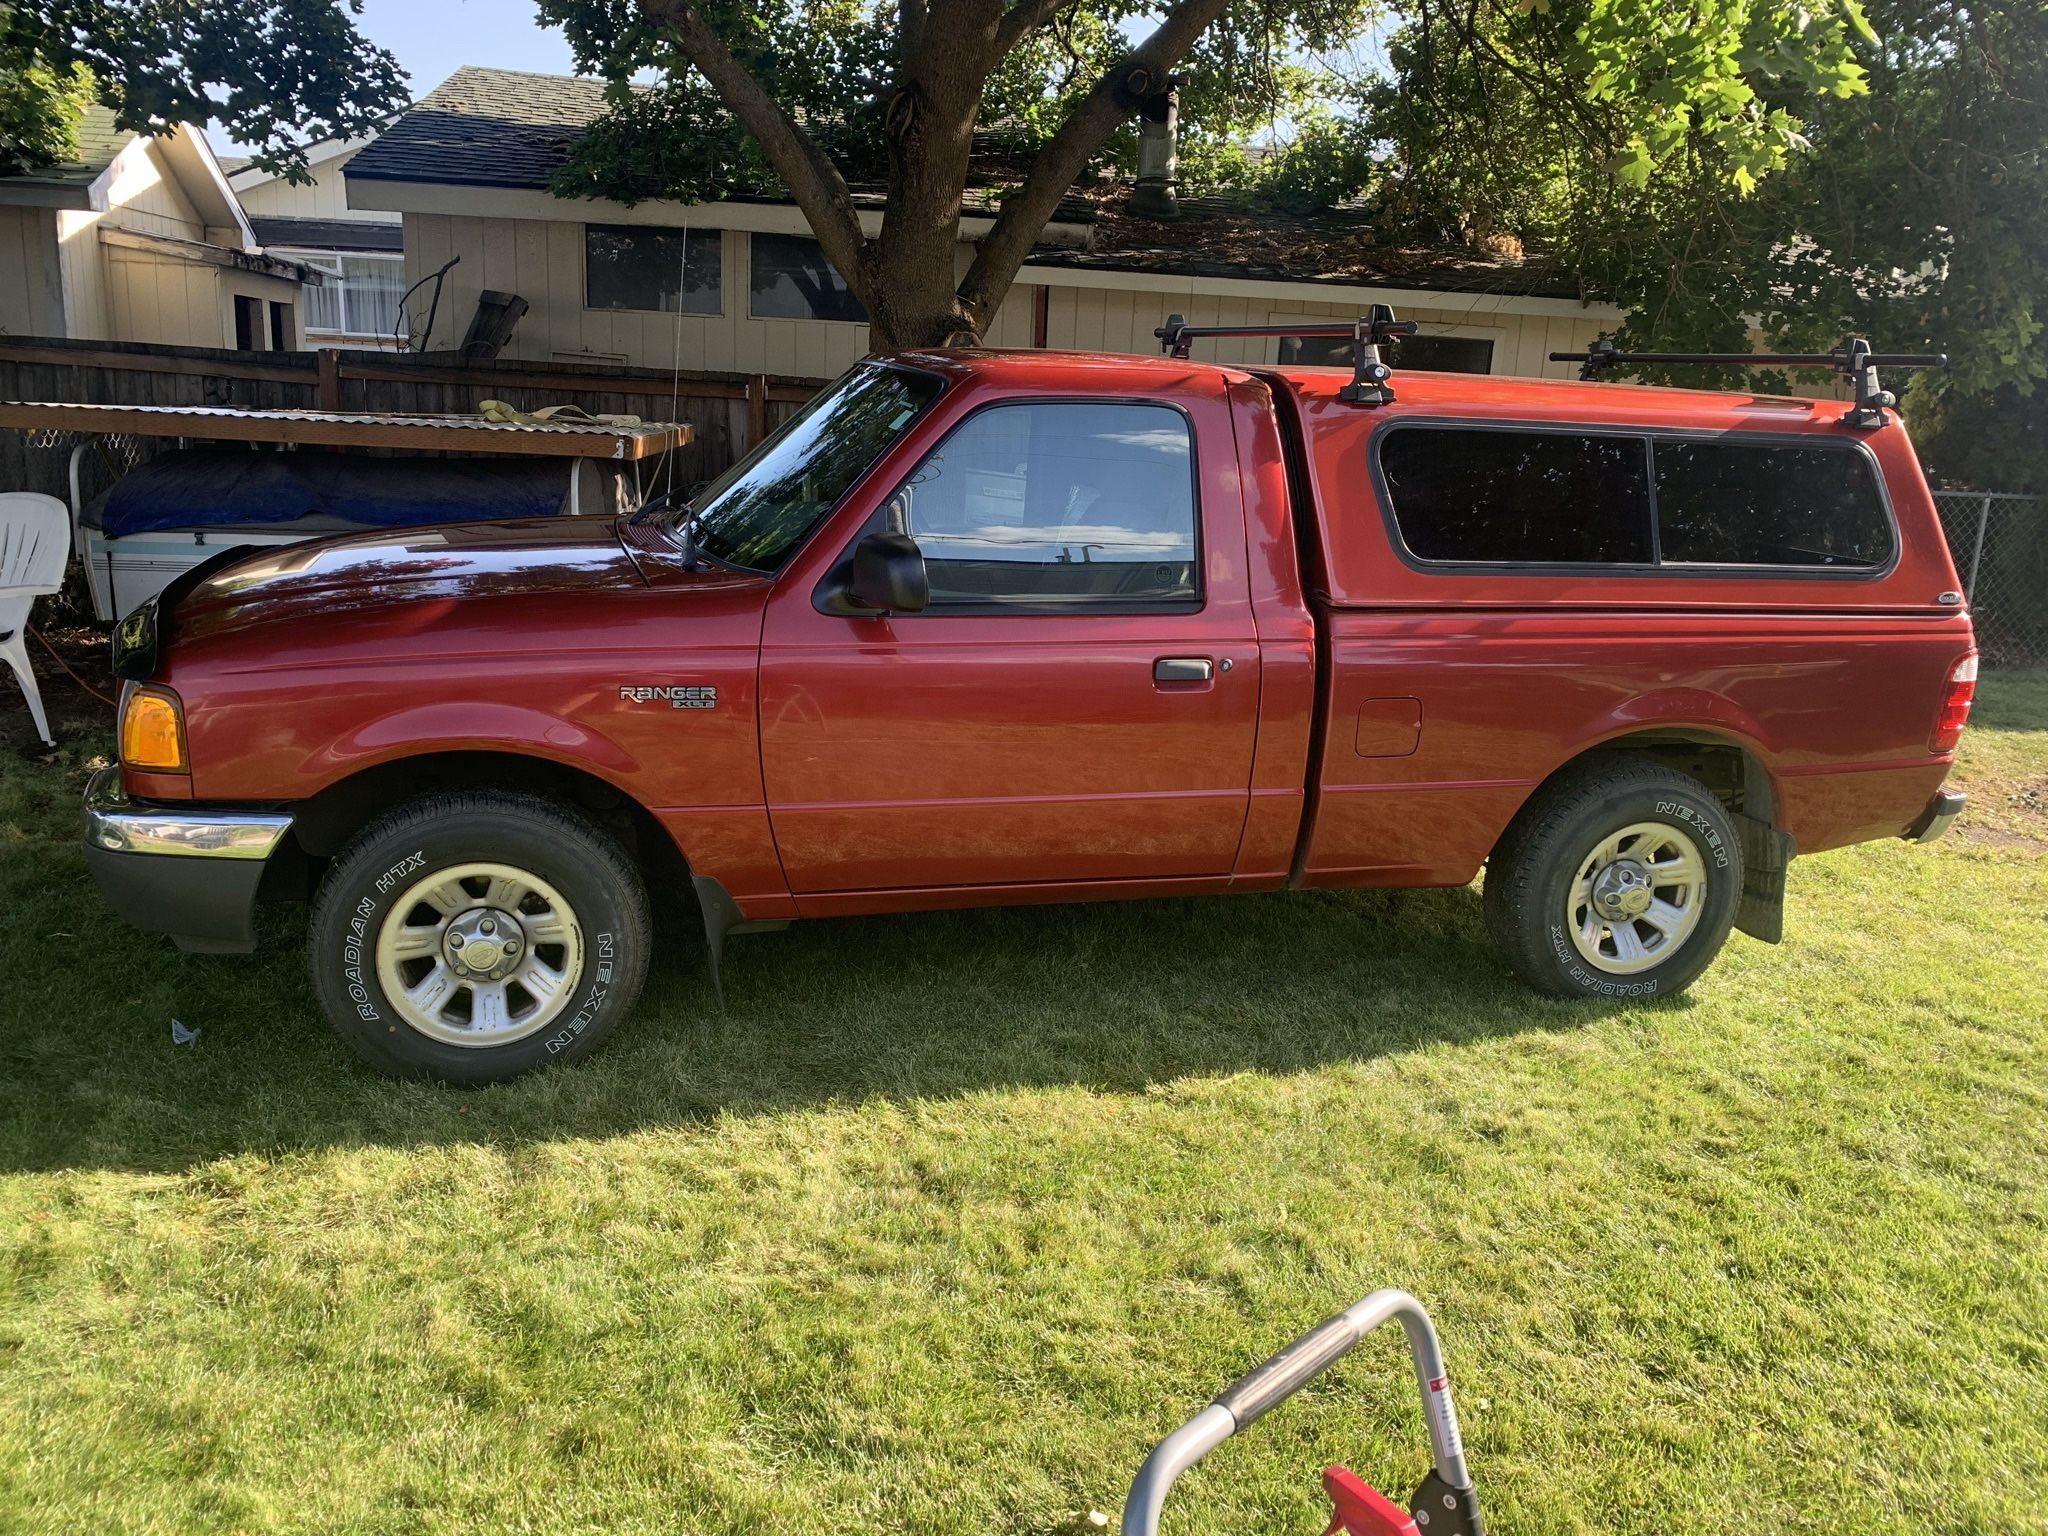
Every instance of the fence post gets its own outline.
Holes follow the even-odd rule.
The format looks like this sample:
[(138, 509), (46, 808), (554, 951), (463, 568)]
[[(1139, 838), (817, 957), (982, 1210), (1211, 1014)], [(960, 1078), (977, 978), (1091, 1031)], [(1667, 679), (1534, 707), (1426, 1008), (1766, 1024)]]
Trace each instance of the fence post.
[(1988, 516), (1993, 498), (1990, 493), (1985, 493), (1980, 500), (1980, 514), (1971, 561), (1965, 584), (1964, 594), (1966, 602), (1974, 603), (1974, 596), (1979, 568), (1986, 539)]
[(329, 413), (341, 410), (342, 399), (338, 349), (324, 348), (317, 351), (318, 377), (318, 408)]
[(767, 435), (767, 380), (764, 374), (749, 375), (746, 383), (747, 429), (748, 436), (743, 451), (750, 451)]

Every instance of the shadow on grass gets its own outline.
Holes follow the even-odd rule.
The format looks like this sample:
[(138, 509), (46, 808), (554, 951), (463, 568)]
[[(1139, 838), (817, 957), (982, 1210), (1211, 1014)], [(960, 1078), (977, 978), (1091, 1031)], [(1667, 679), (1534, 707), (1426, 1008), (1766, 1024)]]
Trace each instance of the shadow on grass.
[[(1509, 977), (1487, 949), (1476, 891), (1322, 892), (955, 912), (817, 922), (731, 941), (725, 963), (730, 1011), (721, 1014), (707, 976), (693, 897), (670, 894), (641, 1005), (589, 1062), (478, 1092), (386, 1081), (360, 1067), (318, 1014), (303, 967), (304, 910), (263, 909), (261, 953), (250, 957), (194, 957), (119, 925), (91, 885), (72, 834), (88, 753), (73, 745), (62, 763), (0, 772), (0, 1170), (175, 1171), (230, 1155), (283, 1156), (337, 1146), (409, 1146), (596, 1138), (738, 1116), (785, 1114), (880, 1099), (898, 1102), (1060, 1086), (1129, 1094), (1178, 1079), (1249, 1071), (1281, 1073), (1534, 1029), (1571, 1029), (1617, 1006), (1540, 999)], [(171, 1020), (200, 1031), (196, 1045), (173, 1046)]]

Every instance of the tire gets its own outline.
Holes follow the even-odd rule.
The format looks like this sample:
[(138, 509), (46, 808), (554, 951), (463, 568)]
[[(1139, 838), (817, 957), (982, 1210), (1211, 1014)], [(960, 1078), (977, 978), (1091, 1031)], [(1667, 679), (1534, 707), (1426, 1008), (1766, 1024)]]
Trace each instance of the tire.
[(1482, 899), (1488, 928), (1498, 950), (1517, 975), (1541, 992), (1557, 996), (1619, 998), (1678, 994), (1714, 960), (1732, 928), (1743, 885), (1741, 843), (1733, 818), (1703, 783), (1646, 759), (1625, 757), (1575, 769), (1541, 790), (1511, 825), (1489, 862)]
[(589, 1054), (633, 1006), (643, 982), (651, 946), (647, 898), (638, 872), (616, 840), (576, 810), (540, 797), (508, 792), (431, 794), (399, 806), (364, 827), (333, 862), (314, 899), (308, 934), (308, 966), (320, 1004), (344, 1042), (379, 1072), (467, 1086), (503, 1082), (541, 1065), (572, 1062)]

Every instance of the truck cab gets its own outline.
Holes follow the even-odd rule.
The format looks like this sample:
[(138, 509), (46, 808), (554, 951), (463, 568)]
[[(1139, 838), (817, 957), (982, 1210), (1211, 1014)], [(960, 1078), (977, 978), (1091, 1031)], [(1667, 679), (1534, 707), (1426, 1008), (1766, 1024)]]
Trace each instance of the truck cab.
[(450, 526), (329, 541), (215, 564), (138, 611), (116, 639), (123, 689), (122, 762), (88, 793), (87, 850), (104, 891), (130, 920), (198, 949), (247, 949), (258, 897), (309, 896), (312, 983), (342, 1036), (379, 1069), (478, 1083), (584, 1054), (630, 1009), (648, 957), (649, 902), (697, 901), (716, 968), (726, 935), (807, 918), (957, 906), (1353, 886), (1484, 885), (1488, 922), (1504, 960), (1531, 985), (1566, 996), (1660, 996), (1691, 983), (1736, 926), (1775, 942), (1792, 856), (1873, 838), (1938, 835), (1961, 806), (1943, 787), (1976, 672), (1970, 625), (1924, 478), (1895, 414), (1848, 421), (1840, 401), (1402, 372), (1371, 401), (1341, 369), (1232, 369), (1189, 359), (974, 351), (905, 354), (862, 362), (691, 503), (620, 519)]

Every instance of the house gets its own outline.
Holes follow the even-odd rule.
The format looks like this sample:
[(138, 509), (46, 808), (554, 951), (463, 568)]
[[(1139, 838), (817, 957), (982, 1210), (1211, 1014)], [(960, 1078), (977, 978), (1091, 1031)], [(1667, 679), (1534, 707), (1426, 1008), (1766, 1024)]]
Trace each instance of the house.
[(310, 183), (295, 183), (240, 161), (229, 172), (228, 181), (243, 206), (258, 241), (270, 253), (321, 271), (327, 280), (306, 292), (304, 326), (308, 346), (389, 349), (402, 345), (397, 332), (398, 302), (405, 286), (401, 213), (349, 208), (343, 170), (373, 140), (372, 136), (316, 143), (306, 150)]
[(203, 134), (186, 124), (155, 138), (115, 128), (112, 111), (95, 106), (84, 115), (77, 161), (0, 179), (0, 335), (287, 351), (303, 345), (303, 293), (321, 280), (301, 263), (265, 254)]
[[(528, 305), (500, 356), (547, 362), (602, 362), (827, 378), (868, 350), (864, 310), (825, 260), (794, 205), (766, 199), (695, 205), (562, 199), (549, 192), (550, 175), (603, 106), (603, 85), (586, 79), (463, 67), (345, 163), (350, 216), (399, 215), (406, 285), (421, 284), (403, 322), (416, 346), (456, 347), (484, 291), (518, 294)], [(1377, 301), (1425, 324), (1429, 340), (1407, 343), (1409, 365), (1509, 374), (1569, 374), (1544, 354), (1584, 346), (1622, 318), (1618, 308), (1581, 302), (1568, 276), (1552, 265), (1458, 250), (1387, 250), (1374, 245), (1365, 214), (1341, 212), (1293, 220), (1199, 200), (1173, 222), (1136, 216), (1123, 194), (1069, 197), (1054, 217), (986, 335), (990, 345), (1155, 352), (1154, 328), (1172, 311), (1197, 324), (1276, 324), (1354, 319)], [(1319, 342), (1282, 338), (1216, 342), (1204, 355), (1242, 363), (1319, 359)], [(993, 215), (987, 194), (970, 193), (962, 228), (961, 271)], [(855, 202), (871, 230), (881, 222), (881, 195), (856, 189)]]

